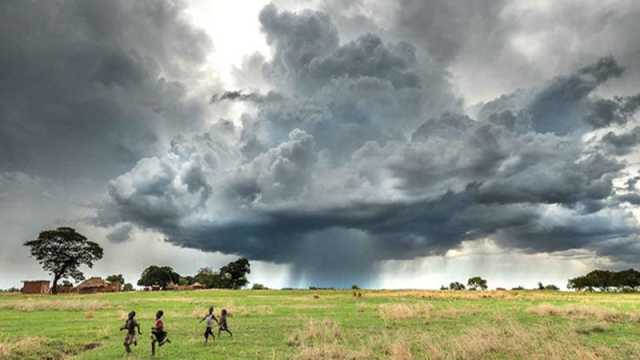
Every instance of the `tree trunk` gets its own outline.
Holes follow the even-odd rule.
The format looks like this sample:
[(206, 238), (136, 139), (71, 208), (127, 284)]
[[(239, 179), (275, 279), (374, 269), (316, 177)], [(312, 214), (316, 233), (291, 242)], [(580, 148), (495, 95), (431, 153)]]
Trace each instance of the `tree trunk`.
[(57, 294), (57, 284), (60, 278), (61, 277), (57, 274), (54, 275), (51, 291), (51, 292), (53, 295)]

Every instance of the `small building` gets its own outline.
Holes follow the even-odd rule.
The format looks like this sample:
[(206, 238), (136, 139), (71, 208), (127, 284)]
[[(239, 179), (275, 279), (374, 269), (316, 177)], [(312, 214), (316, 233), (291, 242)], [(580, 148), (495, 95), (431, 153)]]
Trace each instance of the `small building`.
[(93, 277), (84, 281), (77, 286), (78, 293), (83, 294), (93, 293), (114, 292), (119, 292), (121, 287), (119, 282), (110, 283), (106, 281), (99, 277)]
[(45, 294), (49, 293), (50, 289), (50, 282), (47, 280), (27, 280), (23, 281), (24, 284), (22, 289), (22, 293), (27, 294)]
[(173, 282), (170, 282), (165, 288), (164, 290), (182, 290), (182, 286), (178, 285)]
[(205, 289), (206, 287), (198, 282), (196, 282), (191, 285), (190, 284), (190, 289), (192, 290)]
[(57, 291), (57, 293), (62, 294), (74, 293), (77, 291), (76, 290), (72, 284), (68, 282), (66, 282), (58, 286)]

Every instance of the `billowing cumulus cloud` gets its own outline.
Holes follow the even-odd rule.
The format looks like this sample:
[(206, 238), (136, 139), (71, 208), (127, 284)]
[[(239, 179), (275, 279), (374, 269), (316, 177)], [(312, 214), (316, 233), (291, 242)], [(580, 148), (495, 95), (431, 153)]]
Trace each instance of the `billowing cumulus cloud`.
[[(461, 114), (461, 103), (452, 90), (444, 61), (425, 63), (410, 42), (388, 42), (371, 33), (342, 42), (330, 15), (317, 11), (288, 12), (269, 5), (259, 14), (262, 28), (275, 56), (270, 60), (254, 62), (273, 91), (280, 95), (277, 102), (256, 100), (259, 93), (231, 91), (216, 96), (214, 101), (248, 101), (254, 108), (236, 122), (220, 121), (204, 134), (176, 138), (167, 154), (142, 159), (133, 169), (110, 182), (110, 200), (101, 207), (99, 221), (106, 225), (129, 223), (164, 233), (169, 241), (182, 246), (246, 256), (265, 261), (289, 263), (300, 281), (328, 284), (372, 281), (380, 261), (442, 254), (461, 245), (463, 241), (490, 238), (500, 246), (528, 252), (552, 252), (583, 248), (624, 262), (636, 249), (634, 236), (639, 226), (612, 183), (625, 174), (625, 162), (603, 146), (594, 146), (593, 141), (613, 144), (610, 134), (596, 140), (584, 135), (605, 127), (622, 126), (633, 120), (636, 108), (632, 99), (606, 99), (593, 94), (607, 80), (623, 76), (624, 69), (609, 56), (539, 86), (507, 94), (480, 107), (477, 118)], [(442, 60), (452, 56), (460, 46), (452, 42), (450, 50), (433, 49)], [(617, 109), (601, 110), (602, 103), (614, 102)]]

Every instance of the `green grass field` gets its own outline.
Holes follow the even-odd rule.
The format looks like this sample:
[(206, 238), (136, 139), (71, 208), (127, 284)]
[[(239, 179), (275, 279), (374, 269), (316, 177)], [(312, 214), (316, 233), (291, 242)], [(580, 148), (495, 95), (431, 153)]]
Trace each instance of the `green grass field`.
[[(160, 348), (157, 359), (549, 359), (640, 359), (640, 294), (586, 294), (528, 291), (461, 292), (437, 291), (363, 291), (360, 298), (351, 291), (238, 291), (204, 290), (187, 292), (146, 292), (82, 295), (38, 296), (0, 295), (0, 359), (113, 359), (125, 357), (122, 343), (125, 334), (119, 330), (128, 311), (136, 309), (143, 333), (130, 359), (150, 359), (149, 331), (156, 309), (165, 310), (165, 323), (172, 343)], [(202, 336), (205, 327), (197, 321), (212, 303), (217, 311), (224, 307), (232, 313), (229, 322), (234, 337), (224, 335), (205, 347)]]

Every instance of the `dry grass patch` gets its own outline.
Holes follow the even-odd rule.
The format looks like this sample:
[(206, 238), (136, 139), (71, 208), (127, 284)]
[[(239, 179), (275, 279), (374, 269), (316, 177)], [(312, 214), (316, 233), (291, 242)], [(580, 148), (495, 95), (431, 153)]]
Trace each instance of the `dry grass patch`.
[(102, 345), (96, 342), (89, 343), (82, 345), (69, 345), (57, 340), (53, 340), (43, 337), (25, 337), (17, 340), (0, 342), (0, 359), (5, 360), (25, 360), (29, 359), (38, 360), (44, 359), (51, 360), (60, 360), (72, 357), (83, 351), (90, 351)]
[(405, 341), (399, 341), (391, 344), (389, 351), (389, 359), (394, 360), (412, 360), (413, 356), (411, 352), (410, 347)]
[(290, 305), (285, 305), (281, 306), (282, 308), (295, 309), (324, 309), (333, 308), (337, 306), (333, 304), (292, 304)]
[(108, 302), (82, 299), (72, 300), (41, 300), (25, 299), (27, 300), (15, 301), (8, 301), (0, 304), (0, 309), (6, 309), (26, 312), (41, 311), (93, 311), (112, 308)]
[(299, 352), (294, 357), (294, 359), (299, 360), (367, 360), (372, 358), (370, 352), (363, 350), (356, 350), (348, 349), (347, 347), (335, 344), (321, 344), (316, 346), (306, 347), (301, 348)]
[(45, 343), (47, 339), (43, 337), (28, 337), (12, 342), (0, 342), (0, 359), (11, 359), (15, 355), (22, 353), (24, 353), (28, 350), (41, 347)]
[(428, 303), (393, 303), (389, 304), (382, 304), (378, 306), (378, 313), (381, 318), (385, 320), (396, 320), (428, 317), (431, 313), (433, 309), (432, 305)]
[(342, 334), (338, 325), (332, 320), (325, 319), (321, 321), (313, 320), (309, 320), (305, 327), (302, 329), (297, 331), (289, 337), (288, 344), (290, 346), (309, 346), (318, 343), (334, 343), (342, 340)]
[(342, 332), (338, 324), (331, 320), (326, 319), (321, 321), (313, 320), (308, 321), (305, 327), (293, 333), (289, 338), (287, 344), (290, 346), (298, 348), (298, 351), (294, 358), (300, 360), (332, 359), (337, 360), (363, 360), (372, 358), (372, 354), (368, 350), (364, 349), (357, 350), (345, 344)]
[(637, 314), (626, 313), (621, 311), (586, 305), (576, 305), (558, 306), (550, 304), (541, 304), (528, 309), (529, 313), (541, 316), (558, 316), (571, 318), (590, 319), (595, 319), (608, 322), (619, 322), (627, 320), (633, 320), (637, 318)]
[(420, 290), (382, 290), (380, 291), (373, 291), (367, 292), (367, 297), (403, 297), (429, 299), (465, 300), (488, 299), (504, 299), (517, 297), (519, 295), (515, 292), (503, 291), (448, 291)]
[(434, 337), (427, 334), (420, 342), (426, 351), (428, 359), (492, 359), (496, 358), (519, 359), (563, 360), (568, 359), (606, 359), (615, 358), (615, 353), (611, 349), (604, 347), (593, 348), (583, 344), (575, 333), (561, 328), (533, 327), (526, 327), (513, 323), (508, 323), (503, 327), (488, 326), (470, 329), (466, 331), (461, 335), (451, 338), (446, 336)]

